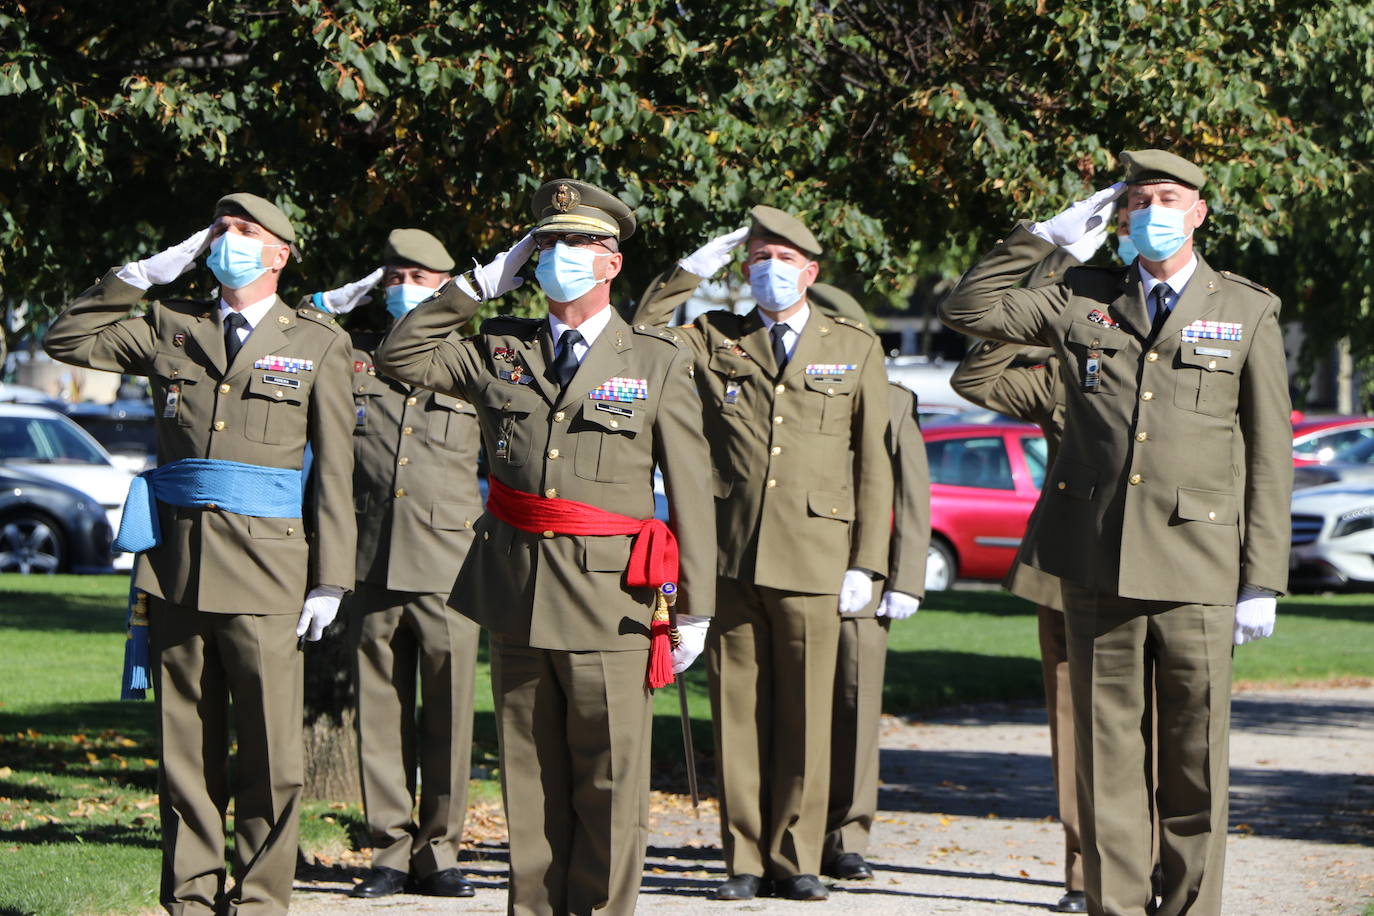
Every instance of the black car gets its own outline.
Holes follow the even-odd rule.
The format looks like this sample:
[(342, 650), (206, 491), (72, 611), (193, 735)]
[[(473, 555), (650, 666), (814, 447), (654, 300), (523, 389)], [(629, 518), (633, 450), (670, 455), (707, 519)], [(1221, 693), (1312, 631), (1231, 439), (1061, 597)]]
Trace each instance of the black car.
[(104, 509), (84, 493), (68, 486), (18, 473), (11, 469), (0, 468), (0, 573), (107, 572), (111, 570), (113, 533)]
[(85, 402), (69, 405), (64, 409), (67, 415), (90, 434), (115, 458), (118, 465), (133, 473), (138, 473), (155, 465), (156, 441), (155, 412), (149, 399), (126, 399), (107, 404)]

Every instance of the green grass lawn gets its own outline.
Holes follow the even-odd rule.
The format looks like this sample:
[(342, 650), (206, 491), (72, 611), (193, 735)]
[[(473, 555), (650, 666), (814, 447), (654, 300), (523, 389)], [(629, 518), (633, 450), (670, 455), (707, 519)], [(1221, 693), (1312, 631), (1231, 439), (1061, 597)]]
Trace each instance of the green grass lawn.
[[(128, 581), (121, 577), (26, 577), (0, 575), (0, 910), (0, 914), (139, 913), (155, 909), (159, 862), (153, 703), (120, 703), (117, 698), (123, 647), (123, 607)], [(1037, 698), (1041, 693), (1035, 614), (1030, 606), (997, 590), (937, 593), (913, 619), (893, 624), (884, 704), (889, 713), (916, 713), (952, 703)], [(1236, 650), (1236, 680), (1280, 684), (1374, 677), (1374, 607), (1368, 595), (1284, 598), (1275, 638)], [(311, 853), (332, 855), (357, 846), (363, 823), (357, 806), (316, 802), (305, 806), (301, 844)], [(684, 791), (675, 687), (655, 697), (655, 786)], [(477, 672), (476, 763), (494, 762), (495, 736), (485, 654)], [(704, 666), (697, 665), (687, 678), (696, 747), (710, 754), (711, 732)], [(474, 782), (473, 800), (500, 798), (494, 780)]]

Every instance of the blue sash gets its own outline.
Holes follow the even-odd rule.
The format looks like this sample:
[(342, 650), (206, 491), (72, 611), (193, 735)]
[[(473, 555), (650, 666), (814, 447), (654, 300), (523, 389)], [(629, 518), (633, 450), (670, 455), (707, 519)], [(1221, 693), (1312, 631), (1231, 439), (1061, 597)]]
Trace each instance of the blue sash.
[[(306, 472), (214, 459), (182, 459), (140, 474), (132, 481), (114, 546), (116, 550), (138, 553), (161, 545), (157, 503), (188, 507), (215, 506), (233, 514), (274, 518), (297, 518), (302, 515), (303, 493)], [(121, 699), (143, 699), (150, 684), (150, 656), (146, 599), (131, 583)]]

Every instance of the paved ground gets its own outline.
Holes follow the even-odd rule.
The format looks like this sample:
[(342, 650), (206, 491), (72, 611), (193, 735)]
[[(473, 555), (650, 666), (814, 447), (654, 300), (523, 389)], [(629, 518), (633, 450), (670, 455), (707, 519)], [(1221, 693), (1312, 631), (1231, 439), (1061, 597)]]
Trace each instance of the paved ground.
[[(870, 858), (878, 869), (875, 881), (835, 884), (826, 911), (884, 914), (1015, 914), (1047, 912), (1062, 891), (1062, 830), (1051, 818), (1054, 808), (1046, 723), (1037, 706), (974, 706), (917, 722), (884, 720), (881, 810)], [(1374, 891), (1374, 687), (1242, 692), (1233, 702), (1231, 833), (1227, 868), (1225, 914), (1362, 915)], [(769, 899), (729, 905), (706, 900), (707, 891), (724, 877), (714, 806), (695, 820), (677, 796), (656, 796), (650, 854), (638, 910), (642, 912), (795, 913), (799, 904)], [(405, 895), (377, 901), (344, 900), (350, 882), (346, 868), (312, 870), (318, 881), (299, 881), (292, 911), (300, 914), (505, 912), (505, 853), (499, 841), (478, 844), (465, 868), (480, 890), (474, 899), (450, 902)]]

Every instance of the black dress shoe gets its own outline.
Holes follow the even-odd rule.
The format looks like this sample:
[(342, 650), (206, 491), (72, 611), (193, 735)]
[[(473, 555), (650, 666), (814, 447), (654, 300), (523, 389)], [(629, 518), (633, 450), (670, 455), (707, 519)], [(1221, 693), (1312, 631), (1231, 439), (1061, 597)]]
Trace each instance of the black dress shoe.
[(774, 895), (786, 899), (800, 901), (822, 901), (828, 899), (829, 892), (825, 885), (814, 875), (808, 874), (802, 874), (775, 881)]
[(837, 879), (846, 880), (865, 880), (874, 878), (873, 871), (860, 853), (842, 853), (826, 865), (822, 870), (824, 874)]
[(1081, 891), (1069, 891), (1063, 895), (1054, 908), (1054, 912), (1071, 913), (1087, 913), (1085, 893)]
[(393, 895), (401, 892), (405, 889), (408, 877), (406, 872), (382, 866), (370, 868), (364, 876), (362, 882), (355, 886), (349, 896), (356, 898), (376, 898)]
[(448, 868), (430, 874), (415, 882), (415, 891), (421, 895), (444, 897), (471, 897), (475, 895), (475, 889), (458, 868)]
[(736, 901), (749, 900), (758, 896), (762, 882), (761, 878), (753, 875), (744, 874), (733, 876), (720, 884), (712, 892), (712, 898), (718, 900)]

